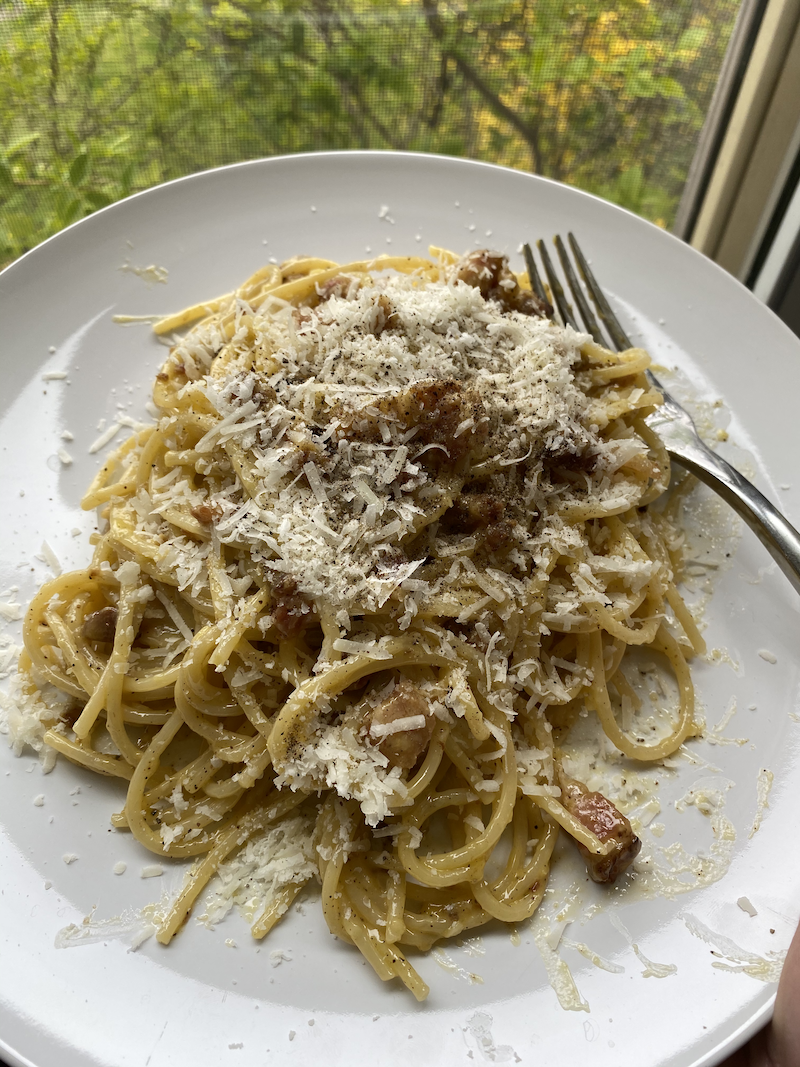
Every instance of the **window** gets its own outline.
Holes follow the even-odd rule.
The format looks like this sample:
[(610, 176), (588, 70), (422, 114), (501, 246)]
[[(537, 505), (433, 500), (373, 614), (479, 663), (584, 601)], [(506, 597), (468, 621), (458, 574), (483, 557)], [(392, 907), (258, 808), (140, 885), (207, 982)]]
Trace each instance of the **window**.
[(569, 182), (621, 204), (668, 228), (673, 222), (738, 12), (738, 0), (499, 0), (191, 0), (0, 0), (0, 117), (3, 149), (0, 158), (0, 263), (8, 261), (81, 216), (132, 192), (199, 169), (279, 153), (339, 148), (370, 148), (432, 151), (493, 161)]

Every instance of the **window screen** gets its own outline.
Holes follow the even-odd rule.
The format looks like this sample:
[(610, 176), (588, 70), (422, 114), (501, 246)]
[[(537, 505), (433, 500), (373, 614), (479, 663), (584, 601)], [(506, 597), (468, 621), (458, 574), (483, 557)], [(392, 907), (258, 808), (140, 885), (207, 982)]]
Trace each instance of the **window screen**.
[(0, 263), (7, 262), (81, 216), (139, 189), (204, 168), (281, 153), (356, 148), (430, 151), (492, 161), (568, 182), (622, 204), (665, 227), (672, 222), (736, 16), (739, 0), (627, 0), (614, 4), (585, 0), (183, 0), (104, 3), (98, 0), (0, 0)]

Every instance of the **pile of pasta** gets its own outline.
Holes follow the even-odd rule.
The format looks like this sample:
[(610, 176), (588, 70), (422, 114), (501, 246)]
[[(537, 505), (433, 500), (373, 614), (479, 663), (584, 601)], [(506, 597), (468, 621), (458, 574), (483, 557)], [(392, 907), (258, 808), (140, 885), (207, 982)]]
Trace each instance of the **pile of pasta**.
[[(383, 980), (399, 977), (419, 1000), (429, 991), (407, 956), (490, 922), (518, 923), (532, 915), (542, 899), (559, 831), (575, 839), (596, 881), (613, 881), (634, 860), (640, 843), (613, 802), (566, 774), (564, 745), (575, 717), (588, 710), (624, 757), (650, 763), (673, 753), (694, 730), (690, 659), (703, 642), (674, 584), (679, 537), (660, 501), (670, 481), (667, 454), (644, 420), (662, 399), (646, 380), (646, 352), (613, 353), (552, 320), (550, 310), (500, 255), (482, 251), (463, 257), (432, 248), (430, 258), (399, 257), (344, 264), (304, 257), (261, 269), (234, 292), (155, 323), (156, 333), (175, 340), (153, 387), (158, 422), (132, 435), (103, 465), (82, 502), (101, 516), (91, 565), (44, 584), (26, 614), (21, 671), (27, 698), (46, 727), (44, 742), (85, 769), (127, 782), (125, 804), (112, 820), (155, 854), (194, 861), (156, 936), (167, 944), (211, 880), (248, 847), (263, 867), (252, 931), (260, 939), (274, 926), (307, 882), (317, 879), (330, 932), (357, 947)], [(666, 731), (646, 724), (635, 689), (626, 676), (626, 653), (645, 646), (673, 673), (679, 698)]]

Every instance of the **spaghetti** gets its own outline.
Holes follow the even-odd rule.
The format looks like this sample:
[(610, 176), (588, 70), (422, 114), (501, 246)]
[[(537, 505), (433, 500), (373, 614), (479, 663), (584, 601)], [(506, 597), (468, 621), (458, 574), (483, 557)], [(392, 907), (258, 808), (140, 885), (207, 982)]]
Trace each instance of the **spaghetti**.
[[(655, 504), (669, 482), (668, 456), (644, 420), (661, 399), (643, 376), (649, 357), (638, 348), (615, 355), (547, 317), (549, 311), (502, 257), (481, 251), (464, 258), (433, 248), (431, 259), (389, 258), (343, 265), (309, 257), (262, 269), (234, 293), (158, 322), (161, 335), (192, 326), (173, 346), (153, 388), (160, 421), (129, 438), (103, 465), (82, 503), (102, 516), (91, 565), (45, 584), (26, 613), (21, 670), (28, 699), (48, 725), (44, 742), (89, 770), (127, 780), (127, 801), (113, 821), (158, 855), (196, 859), (157, 937), (169, 943), (212, 876), (242, 848), (272, 863), (268, 849), (282, 848), (252, 933), (264, 937), (315, 873), (329, 930), (356, 946), (383, 980), (398, 976), (419, 1000), (428, 989), (405, 955), (496, 919), (513, 924), (533, 914), (542, 897), (559, 828), (575, 839), (596, 881), (612, 881), (635, 857), (639, 842), (612, 803), (565, 774), (561, 743), (573, 718), (587, 708), (625, 757), (654, 762), (675, 751), (694, 730), (689, 658), (703, 643), (674, 585), (670, 524)], [(666, 659), (677, 681), (680, 705), (666, 737), (623, 729), (621, 709), (639, 706), (624, 669), (629, 646), (645, 646)]]

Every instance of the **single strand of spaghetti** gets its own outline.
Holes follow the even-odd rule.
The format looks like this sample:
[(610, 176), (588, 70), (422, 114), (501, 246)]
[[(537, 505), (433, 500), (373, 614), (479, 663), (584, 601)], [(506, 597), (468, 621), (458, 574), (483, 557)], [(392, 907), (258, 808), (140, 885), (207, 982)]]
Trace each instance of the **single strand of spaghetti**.
[(163, 461), (166, 467), (171, 468), (177, 466), (182, 466), (194, 470), (197, 462), (201, 460), (205, 460), (207, 457), (193, 449), (186, 449), (182, 450), (168, 450), (164, 452)]
[(345, 269), (338, 262), (318, 257), (302, 256), (282, 263), (277, 269), (282, 284), (284, 276), (309, 275), (314, 272), (332, 269), (337, 272)]
[(399, 943), (404, 946), (412, 946), (425, 952), (429, 951), (437, 941), (459, 937), (464, 931), (485, 925), (492, 917), (482, 909), (475, 899), (471, 897), (469, 906), (459, 906), (457, 912), (445, 912), (433, 906), (428, 908), (421, 914), (406, 913), (406, 929)]
[(528, 798), (519, 793), (515, 807), (511, 827), (511, 845), (503, 872), (492, 881), (492, 891), (501, 898), (514, 887), (519, 872), (524, 870), (528, 846), (529, 832), (529, 810), (530, 806), (527, 802)]
[(252, 499), (257, 497), (261, 489), (258, 478), (254, 472), (253, 466), (248, 459), (244, 449), (233, 439), (226, 440), (223, 446), (238, 476), (247, 495)]
[(388, 882), (386, 896), (386, 906), (385, 939), (387, 943), (394, 943), (399, 941), (405, 931), (404, 915), (406, 895), (406, 877), (404, 872), (389, 870), (387, 874)]
[[(144, 792), (149, 780), (158, 768), (163, 755), (183, 725), (183, 720), (176, 710), (167, 722), (154, 737), (137, 765), (131, 778), (124, 808), (124, 813), (127, 824), (138, 840), (152, 851), (164, 853), (160, 836), (148, 825), (144, 796)], [(203, 851), (202, 845), (198, 850)]]
[(228, 662), (233, 650), (248, 629), (252, 627), (268, 602), (270, 595), (268, 589), (261, 589), (244, 603), (237, 618), (230, 621), (222, 628), (213, 653), (208, 657), (208, 662), (218, 668), (223, 667)]
[(123, 682), (123, 693), (149, 694), (149, 699), (161, 699), (170, 695), (177, 680), (180, 668), (179, 663), (164, 669), (157, 668), (144, 674), (140, 674), (136, 676), (126, 675)]
[(225, 570), (224, 566), (221, 543), (215, 533), (212, 539), (212, 548), (206, 558), (206, 562), (209, 585), (215, 616), (215, 620), (218, 624), (227, 613), (228, 599), (224, 591), (224, 580), (222, 576)]
[(124, 722), (134, 725), (163, 725), (168, 719), (171, 714), (171, 710), (163, 709), (163, 710), (151, 708), (143, 704), (132, 704), (124, 700), (120, 708)]
[(490, 731), (469, 684), (463, 677), (463, 668), (454, 668), (443, 671), (443, 682), (450, 688), (457, 689), (459, 702), (464, 714), (464, 718), (473, 737), (480, 741), (486, 740), (490, 735)]
[[(123, 687), (124, 677), (127, 672), (132, 645), (138, 626), (136, 616), (141, 612), (141, 606), (132, 602), (129, 622), (122, 637), (122, 642), (119, 651), (119, 661), (108, 675), (105, 694), (105, 724), (110, 737), (120, 753), (132, 767), (141, 759), (141, 749), (128, 735), (123, 709)], [(123, 586), (120, 593), (117, 633), (119, 633), (120, 623), (124, 625), (127, 618), (127, 587)], [(117, 641), (116, 636), (112, 653), (112, 658), (117, 651)], [(75, 732), (78, 733), (76, 722)]]
[[(607, 681), (615, 677), (625, 656), (628, 646), (623, 642), (607, 637), (604, 641), (605, 646), (604, 653), (604, 661), (606, 664), (606, 677)], [(608, 655), (609, 649), (611, 653), (610, 661)]]
[[(73, 727), (75, 734), (80, 738), (87, 737), (104, 706), (110, 687), (121, 697), (123, 679), (132, 643), (135, 635), (134, 616), (138, 605), (133, 596), (135, 583), (127, 584), (123, 583), (120, 588), (116, 626), (113, 646), (105, 668), (94, 690)], [(120, 749), (121, 753), (127, 758), (128, 754)]]
[(630, 626), (620, 621), (603, 605), (595, 601), (585, 604), (585, 610), (596, 622), (599, 627), (618, 640), (630, 645), (646, 645), (652, 643), (661, 624), (662, 614), (648, 618), (638, 627)]
[(251, 928), (251, 934), (255, 939), (260, 940), (273, 928), (286, 912), (295, 898), (307, 884), (309, 879), (300, 882), (292, 883), (282, 887), (276, 891), (274, 899), (270, 901), (264, 910), (254, 922)]
[(560, 830), (559, 823), (549, 822), (543, 827), (542, 832), (531, 859), (518, 873), (517, 880), (511, 890), (512, 897), (519, 893), (528, 891), (538, 881), (544, 890), (549, 872), (550, 863)]
[(83, 745), (54, 730), (50, 729), (45, 732), (43, 740), (48, 745), (72, 761), (98, 773), (107, 776), (129, 779), (133, 773), (133, 767), (120, 756), (98, 752)]
[(153, 330), (158, 336), (177, 330), (202, 317), (206, 318), (216, 312), (227, 302), (233, 298), (234, 293), (228, 293), (204, 303), (192, 305), (183, 310), (160, 319), (152, 325)]
[(465, 751), (452, 731), (446, 740), (445, 751), (450, 760), (458, 769), (463, 778), (467, 781), (470, 786), (480, 797), (485, 778), (483, 773)]
[(446, 914), (454, 909), (474, 903), (471, 894), (468, 883), (461, 883), (451, 887), (432, 887), (413, 881), (406, 881), (406, 914), (421, 914), (418, 905), (429, 906), (437, 908), (436, 915)]
[(209, 541), (211, 537), (209, 530), (202, 525), (183, 508), (176, 506), (166, 508), (161, 512), (162, 518), (173, 526), (191, 535), (194, 539), (202, 541)]
[(658, 497), (670, 483), (671, 473), (671, 462), (665, 446), (660, 436), (645, 423), (643, 419), (633, 419), (633, 426), (636, 432), (647, 445), (651, 456), (661, 471), (660, 477), (654, 480), (650, 489), (644, 493), (640, 501), (640, 506), (646, 506)]
[(341, 636), (339, 627), (332, 610), (328, 604), (318, 603), (317, 607), (320, 623), (323, 634), (323, 642), (319, 657), (322, 662), (336, 662), (341, 661), (342, 653), (333, 648), (334, 643)]
[(457, 263), (460, 258), (459, 255), (451, 251), (435, 245), (429, 245), (428, 251), (431, 258), (439, 261), (439, 266), (452, 266)]
[[(110, 737), (120, 753), (131, 766), (135, 766), (141, 757), (142, 751), (129, 736), (124, 717), (122, 703), (122, 675), (114, 672), (109, 678), (105, 696), (105, 725)], [(127, 654), (122, 664), (127, 665)]]
[(696, 624), (692, 615), (673, 582), (667, 586), (666, 598), (675, 615), (677, 620), (683, 629), (691, 644), (695, 653), (701, 655), (706, 652), (706, 643)]
[(405, 956), (397, 950), (392, 948), (392, 963), (396, 974), (407, 988), (412, 992), (418, 1002), (424, 1001), (428, 996), (430, 991), (429, 987), (409, 962)]
[[(231, 681), (236, 672), (229, 666), (224, 674), (230, 691), (253, 727), (267, 740), (272, 726), (271, 718), (265, 714), (260, 704), (250, 691), (250, 686), (233, 685)], [(241, 652), (241, 645), (237, 651)]]
[[(281, 277), (281, 272), (280, 267), (276, 264), (268, 264), (258, 269), (249, 277), (242, 284), (237, 291), (237, 294), (244, 294), (249, 290), (257, 286), (265, 288), (272, 286), (278, 283)], [(334, 266), (333, 261), (321, 260), (315, 261), (321, 266)]]
[(466, 930), (484, 925), (492, 918), (471, 896), (469, 901), (447, 906), (447, 911), (431, 906), (422, 914), (411, 913), (407, 910), (405, 915), (406, 931), (401, 940), (401, 944), (415, 946), (427, 951), (437, 940), (457, 937)]
[(95, 494), (108, 488), (108, 479), (118, 467), (122, 467), (122, 460), (139, 445), (139, 435), (132, 435), (119, 446), (112, 451), (95, 475), (81, 502), (82, 510), (91, 510), (106, 499), (95, 501)]
[[(558, 515), (564, 522), (575, 525), (596, 519), (617, 516), (630, 510), (632, 500), (624, 499), (621, 503), (602, 506), (598, 503), (582, 504), (568, 504), (559, 509)], [(634, 502), (638, 504), (640, 498), (638, 496)]]
[(379, 951), (377, 942), (371, 938), (367, 929), (362, 920), (355, 915), (346, 913), (344, 919), (344, 925), (349, 938), (382, 981), (386, 981), (396, 976), (396, 973), (385, 955)]
[(612, 840), (602, 841), (569, 812), (556, 798), (546, 795), (536, 797), (537, 804), (549, 815), (572, 837), (581, 843), (591, 852), (596, 855), (603, 856), (608, 855), (613, 849), (616, 843)]
[(653, 761), (661, 759), (676, 751), (694, 728), (694, 706), (693, 689), (687, 665), (678, 645), (662, 625), (652, 647), (664, 651), (672, 666), (678, 684), (680, 703), (678, 720), (672, 733), (661, 741), (652, 745), (635, 742), (623, 732), (617, 724), (605, 681), (602, 634), (592, 634), (592, 669), (595, 674), (592, 690), (592, 700), (604, 731), (615, 746), (627, 757), (644, 761)]
[(164, 447), (164, 436), (158, 427), (149, 427), (138, 434), (138, 441), (140, 452), (137, 469), (134, 476), (137, 486), (147, 485), (151, 471), (151, 466), (159, 453)]
[(330, 859), (321, 864), (321, 875), (322, 879), (321, 898), (324, 917), (332, 934), (346, 941), (350, 940), (344, 921), (343, 892), (340, 886), (340, 878), (345, 859), (344, 851), (337, 846), (334, 837), (324, 833), (318, 847), (330, 849), (333, 854)]
[(620, 696), (629, 700), (634, 711), (639, 711), (642, 705), (641, 700), (636, 692), (630, 684), (622, 670), (618, 670), (613, 675), (612, 681)]

